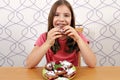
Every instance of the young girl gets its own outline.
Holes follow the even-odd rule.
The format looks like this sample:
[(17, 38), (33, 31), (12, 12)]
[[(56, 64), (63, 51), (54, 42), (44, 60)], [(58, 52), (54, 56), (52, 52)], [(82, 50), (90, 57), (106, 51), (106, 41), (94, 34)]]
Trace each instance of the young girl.
[(88, 44), (88, 40), (84, 37), (82, 33), (77, 32), (75, 29), (75, 19), (72, 7), (71, 7), (70, 3), (65, 0), (57, 0), (53, 5), (50, 11), (48, 19), (48, 32), (46, 32), (40, 35), (40, 36), (36, 42), (34, 47), (32, 51), (28, 56), (26, 62), (26, 67), (28, 68), (32, 68), (37, 66), (45, 54), (46, 56), (47, 62), (56, 61), (61, 61), (66, 60), (70, 62), (75, 66), (78, 66), (79, 62), (78, 60), (79, 58), (79, 53), (82, 56), (86, 64), (90, 67), (95, 67), (96, 63), (96, 58), (94, 54), (90, 48), (89, 48)]

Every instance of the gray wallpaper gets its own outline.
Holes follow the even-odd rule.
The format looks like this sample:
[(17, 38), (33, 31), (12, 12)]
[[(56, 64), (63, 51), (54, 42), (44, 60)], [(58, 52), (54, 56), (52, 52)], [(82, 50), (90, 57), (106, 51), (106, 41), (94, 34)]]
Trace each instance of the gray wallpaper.
[[(0, 66), (24, 66), (26, 57), (30, 52), (36, 40), (39, 36), (43, 32), (47, 31), (47, 20), (48, 14), (52, 4), (57, 0), (0, 0)], [(86, 36), (90, 41), (90, 46), (95, 53), (97, 57), (97, 65), (100, 66), (120, 66), (120, 4), (120, 0), (68, 0), (71, 4), (73, 7), (75, 13), (76, 19), (76, 23), (77, 25), (82, 24), (84, 29), (83, 34), (87, 35)], [(41, 65), (44, 65), (42, 60)]]

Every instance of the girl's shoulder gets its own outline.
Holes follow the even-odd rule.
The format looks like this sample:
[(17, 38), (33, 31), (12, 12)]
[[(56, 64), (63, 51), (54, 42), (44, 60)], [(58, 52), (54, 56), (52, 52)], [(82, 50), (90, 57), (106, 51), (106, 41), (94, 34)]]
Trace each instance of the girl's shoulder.
[(47, 32), (45, 32), (41, 34), (38, 39), (43, 40), (45, 41), (47, 37)]
[(47, 34), (47, 32), (45, 32), (41, 34), (40, 37), (46, 38)]
[(37, 40), (34, 45), (39, 46), (41, 46), (46, 40), (46, 38), (47, 32), (43, 33), (42, 33)]

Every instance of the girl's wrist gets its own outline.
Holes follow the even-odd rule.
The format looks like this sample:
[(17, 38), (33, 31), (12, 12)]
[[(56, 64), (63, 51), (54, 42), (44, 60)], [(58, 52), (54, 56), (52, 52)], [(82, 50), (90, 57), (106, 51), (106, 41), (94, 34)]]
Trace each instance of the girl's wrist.
[(50, 43), (46, 41), (44, 44), (46, 47), (50, 48), (52, 46), (49, 44)]
[(78, 42), (80, 40), (80, 36), (76, 36), (76, 40), (74, 41)]
[(77, 44), (78, 43), (82, 40), (81, 39), (79, 36), (76, 40)]

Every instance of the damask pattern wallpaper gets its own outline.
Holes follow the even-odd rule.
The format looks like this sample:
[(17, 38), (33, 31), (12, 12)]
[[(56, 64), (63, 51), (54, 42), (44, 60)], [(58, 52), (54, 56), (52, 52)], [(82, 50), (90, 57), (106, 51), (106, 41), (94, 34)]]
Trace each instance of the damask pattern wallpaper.
[[(25, 60), (27, 56), (30, 52), (33, 47), (36, 40), (39, 36), (43, 32), (47, 31), (47, 20), (49, 11), (52, 5), (56, 0), (0, 0), (0, 66), (24, 66), (25, 64)], [(116, 66), (120, 66), (120, 4), (120, 0), (68, 0), (71, 4), (73, 7), (75, 13), (76, 19), (76, 25), (80, 25), (84, 28), (83, 33), (90, 41), (90, 46), (95, 53), (97, 57), (97, 65), (100, 66), (109, 66), (107, 65)], [(39, 64), (43, 65), (45, 61), (43, 61)]]

